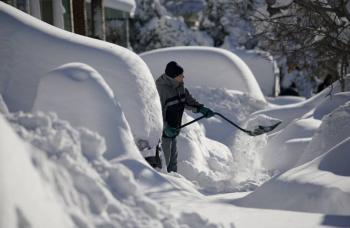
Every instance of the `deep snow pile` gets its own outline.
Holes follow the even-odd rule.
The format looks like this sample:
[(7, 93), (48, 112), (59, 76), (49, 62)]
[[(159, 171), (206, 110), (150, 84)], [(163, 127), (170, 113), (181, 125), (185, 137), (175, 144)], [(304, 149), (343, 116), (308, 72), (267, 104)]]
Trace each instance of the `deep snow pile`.
[[(217, 227), (197, 215), (195, 219), (191, 214), (185, 213), (176, 218), (169, 212), (168, 208), (159, 204), (144, 194), (134, 176), (134, 169), (120, 162), (110, 162), (102, 158), (106, 148), (105, 142), (101, 136), (85, 128), (73, 128), (68, 122), (58, 119), (55, 114), (46, 114), (42, 113), (30, 114), (20, 112), (8, 115), (7, 119), (22, 140), (17, 137), (2, 116), (0, 116), (1, 149), (0, 151), (2, 172), (1, 173), (1, 217), (1, 227), (17, 227), (16, 224), (24, 224), (31, 227), (134, 227), (179, 227), (208, 226)], [(152, 176), (157, 177), (159, 186), (165, 183), (165, 179), (148, 166), (137, 160), (133, 160)], [(29, 142), (33, 147), (23, 142), (23, 141)], [(32, 210), (34, 204), (36, 209)]]
[[(244, 198), (238, 201), (238, 205), (252, 207), (276, 209), (290, 210), (339, 215), (350, 215), (350, 199), (349, 195), (350, 189), (350, 167), (348, 163), (350, 157), (348, 152), (350, 139), (349, 121), (350, 115), (350, 103), (349, 101), (324, 117), (322, 123), (301, 157), (298, 163), (302, 165), (288, 171), (272, 179), (260, 187), (251, 194)], [(285, 203), (281, 204), (282, 200)]]
[[(261, 151), (258, 149), (267, 143), (266, 136), (252, 137), (242, 132), (218, 116), (215, 116), (209, 119), (203, 119), (198, 122), (188, 126), (182, 130), (178, 139), (179, 159), (178, 170), (180, 174), (197, 184), (199, 189), (205, 192), (213, 193), (252, 190), (270, 177), (261, 164)], [(249, 130), (254, 129), (259, 125), (269, 126), (274, 124), (278, 120), (262, 115), (247, 121), (247, 116), (256, 111), (267, 107), (267, 104), (251, 97), (241, 92), (227, 89), (216, 89), (196, 86), (198, 87), (189, 87), (189, 91), (201, 102), (213, 110), (222, 114), (229, 119), (245, 128)], [(200, 115), (187, 112), (183, 119), (183, 123), (189, 122)]]
[[(269, 114), (284, 118), (291, 119), (291, 113), (296, 118), (288, 122), (286, 127), (268, 137), (268, 142), (261, 150), (263, 167), (269, 170), (279, 174), (258, 188), (248, 196), (236, 201), (236, 205), (251, 207), (319, 213), (341, 215), (350, 215), (350, 200), (349, 196), (350, 186), (350, 176), (349, 167), (346, 162), (349, 158), (348, 153), (350, 132), (349, 128), (350, 108), (350, 97), (349, 92), (339, 92), (340, 85), (337, 81), (332, 88), (328, 88), (320, 94), (305, 101), (295, 104), (268, 110)], [(285, 112), (289, 115), (284, 115), (281, 111)], [(348, 76), (346, 82), (350, 81)]]
[(88, 65), (80, 63), (70, 63), (59, 67), (51, 71), (40, 80), (33, 105), (32, 112), (40, 111), (56, 113), (62, 119), (69, 121), (73, 126), (80, 127), (85, 127), (97, 132), (103, 137), (106, 142), (106, 150), (105, 157), (109, 159), (119, 157), (122, 155), (140, 159), (138, 151), (128, 123), (122, 110), (113, 92), (98, 72)]
[[(1, 94), (6, 95), (4, 101), (0, 95), (0, 176), (0, 227), (7, 227), (153, 227), (232, 227), (237, 224), (247, 227), (261, 226), (275, 227), (335, 224), (343, 219), (350, 214), (350, 190), (348, 161), (350, 104), (348, 92), (339, 93), (339, 85), (335, 84), (333, 90), (328, 89), (313, 98), (301, 102), (284, 100), (288, 105), (269, 104), (246, 93), (225, 88), (214, 88), (209, 84), (200, 84), (202, 78), (197, 78), (188, 89), (201, 102), (247, 129), (253, 129), (258, 125), (272, 125), (281, 119), (285, 123), (269, 135), (252, 137), (238, 130), (217, 116), (209, 119), (204, 119), (183, 129), (178, 139), (179, 157), (179, 173), (164, 174), (151, 168), (140, 155), (138, 150), (132, 142), (138, 130), (148, 139), (158, 140), (161, 130), (161, 118), (155, 120), (145, 107), (149, 104), (158, 113), (159, 104), (153, 80), (147, 66), (135, 55), (125, 50), (112, 47), (111, 61), (105, 58), (106, 44), (96, 41), (67, 34), (31, 19), (23, 20), (26, 16), (0, 3), (0, 33), (9, 36), (0, 36), (0, 55), (8, 55), (7, 63), (0, 66), (0, 79)], [(10, 101), (19, 101), (10, 105), (34, 105), (33, 111), (45, 108), (46, 112), (26, 113), (9, 111), (5, 104)], [(47, 54), (45, 49), (29, 49), (49, 40), (51, 51), (58, 56)], [(254, 190), (250, 195), (238, 193), (208, 197), (200, 192), (207, 194)], [(184, 116), (183, 123), (200, 115), (187, 112)], [(22, 29), (26, 31), (28, 40), (21, 40), (15, 33), (22, 34)], [(111, 151), (116, 157), (112, 160), (106, 160), (105, 155)], [(114, 70), (121, 73), (115, 80), (111, 77)], [(134, 104), (143, 108), (130, 111)], [(68, 44), (72, 52), (61, 47)], [(27, 83), (32, 96), (27, 96)], [(114, 136), (119, 143), (110, 141)], [(328, 222), (329, 214), (335, 215)], [(267, 181), (275, 173), (280, 174)], [(160, 126), (151, 127), (159, 122)], [(8, 37), (19, 42), (14, 43)], [(308, 212), (328, 214), (311, 214)], [(104, 65), (99, 68), (97, 63)], [(102, 58), (97, 62), (96, 57)]]
[[(314, 97), (298, 103), (282, 106), (278, 105), (271, 108), (253, 113), (252, 118), (256, 115), (260, 115), (265, 114), (283, 120), (282, 125), (276, 129), (280, 131), (269, 136), (269, 143), (263, 147), (261, 153), (263, 154), (262, 161), (264, 167), (269, 170), (285, 171), (294, 167), (300, 165), (317, 157), (329, 149), (341, 140), (349, 135), (341, 132), (342, 127), (347, 125), (343, 123), (338, 123), (343, 126), (338, 126), (334, 123), (329, 125), (335, 129), (332, 131), (325, 131), (331, 134), (323, 133), (326, 135), (318, 136), (318, 131), (321, 124), (325, 124), (324, 117), (338, 107), (349, 101), (349, 92), (340, 92), (340, 84), (337, 82)], [(316, 137), (323, 138), (327, 138), (329, 143), (323, 140), (314, 141)], [(347, 86), (350, 81), (350, 77), (347, 77), (345, 81)], [(345, 90), (349, 91), (350, 87), (348, 85)], [(347, 122), (346, 116), (344, 122)]]
[[(75, 34), (51, 26), (0, 1), (0, 58), (2, 62), (0, 69), (0, 92), (10, 111), (30, 111), (34, 101), (39, 80), (53, 70), (65, 64), (75, 62), (83, 63), (93, 68), (102, 76), (112, 90), (126, 117), (136, 142), (140, 140), (147, 141), (150, 147), (155, 147), (161, 134), (162, 124), (160, 103), (155, 101), (159, 99), (153, 79), (146, 64), (134, 53), (122, 47)], [(133, 102), (130, 102), (130, 97), (133, 97)]]

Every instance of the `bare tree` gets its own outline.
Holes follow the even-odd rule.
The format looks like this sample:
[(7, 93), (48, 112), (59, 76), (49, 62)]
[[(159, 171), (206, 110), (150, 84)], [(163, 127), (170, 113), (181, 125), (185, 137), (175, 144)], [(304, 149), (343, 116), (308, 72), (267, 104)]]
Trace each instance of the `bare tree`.
[(320, 69), (335, 72), (334, 77), (340, 80), (343, 89), (345, 89), (344, 78), (347, 73), (349, 67), (350, 45), (350, 14), (346, 6), (350, 4), (348, 0), (297, 0), (285, 1), (287, 4), (281, 4), (275, 0), (266, 0), (268, 14), (259, 12), (255, 18), (255, 22), (262, 28), (257, 35), (264, 40), (273, 52), (286, 55), (295, 61), (303, 62), (304, 67), (309, 67), (310, 59), (314, 60), (317, 64), (314, 68), (315, 72)]

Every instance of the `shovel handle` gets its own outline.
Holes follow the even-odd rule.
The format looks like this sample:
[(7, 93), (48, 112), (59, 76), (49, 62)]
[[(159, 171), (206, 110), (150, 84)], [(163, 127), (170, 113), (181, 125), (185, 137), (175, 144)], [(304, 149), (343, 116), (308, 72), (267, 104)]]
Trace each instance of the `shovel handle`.
[(183, 125), (182, 125), (176, 129), (181, 129), (191, 124), (200, 120), (201, 119), (205, 118), (204, 114), (203, 116), (197, 118)]
[(216, 112), (214, 114), (219, 116), (228, 122), (232, 125), (239, 129), (240, 130), (248, 134), (248, 135), (252, 135), (252, 132), (248, 130), (242, 128), (238, 125), (233, 122), (221, 114)]
[[(214, 112), (214, 115), (218, 115), (219, 116), (237, 128), (242, 131), (246, 133), (251, 136), (253, 136), (253, 133), (250, 131), (242, 128), (227, 118), (221, 114), (216, 112)], [(197, 118), (183, 125), (182, 125), (176, 129), (181, 129), (187, 126), (204, 118), (205, 118), (204, 114), (203, 116)]]

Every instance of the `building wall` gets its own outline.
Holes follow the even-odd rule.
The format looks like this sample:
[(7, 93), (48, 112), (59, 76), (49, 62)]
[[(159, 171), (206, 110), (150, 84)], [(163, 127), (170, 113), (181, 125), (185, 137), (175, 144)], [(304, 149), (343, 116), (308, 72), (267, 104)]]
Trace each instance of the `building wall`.
[[(102, 39), (115, 44), (126, 47), (130, 47), (129, 40), (129, 21), (130, 13), (111, 8), (104, 7), (103, 12), (104, 16), (104, 20), (101, 25), (97, 24), (92, 21), (92, 14), (91, 1), (83, 0), (3, 0), (3, 2), (7, 3), (37, 18), (57, 27), (82, 35), (93, 37), (98, 39)], [(103, 25), (103, 29), (98, 27)]]

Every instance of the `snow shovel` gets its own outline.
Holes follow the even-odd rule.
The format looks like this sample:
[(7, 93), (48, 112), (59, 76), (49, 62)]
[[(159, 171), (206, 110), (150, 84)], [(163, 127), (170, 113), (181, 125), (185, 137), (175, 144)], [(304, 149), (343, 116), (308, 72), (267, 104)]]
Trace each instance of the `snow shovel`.
[[(269, 126), (264, 126), (258, 125), (257, 128), (251, 131), (246, 129), (244, 129), (239, 126), (221, 114), (216, 112), (214, 112), (214, 115), (218, 115), (219, 116), (240, 130), (246, 133), (251, 136), (256, 136), (269, 132), (273, 130), (280, 124), (281, 124), (281, 121), (280, 121), (273, 125)], [(195, 119), (185, 124), (180, 126), (178, 129), (184, 128), (185, 127), (201, 119), (205, 118), (205, 116), (201, 116), (201, 117)]]
[[(214, 111), (214, 115), (218, 115), (219, 116), (240, 130), (246, 133), (251, 136), (256, 136), (269, 132), (273, 130), (280, 124), (281, 124), (281, 121), (280, 121), (273, 125), (269, 126), (264, 126), (258, 125), (257, 128), (252, 131), (247, 130), (242, 128), (221, 114)], [(160, 141), (159, 141), (156, 149), (156, 153), (155, 156), (150, 156), (145, 158), (150, 165), (154, 168), (156, 168), (161, 169), (162, 167), (161, 158), (160, 160), (159, 151), (161, 150)], [(181, 129), (191, 124), (200, 120), (201, 119), (205, 118), (204, 114), (203, 116), (197, 118), (185, 124), (181, 125), (178, 129)]]

